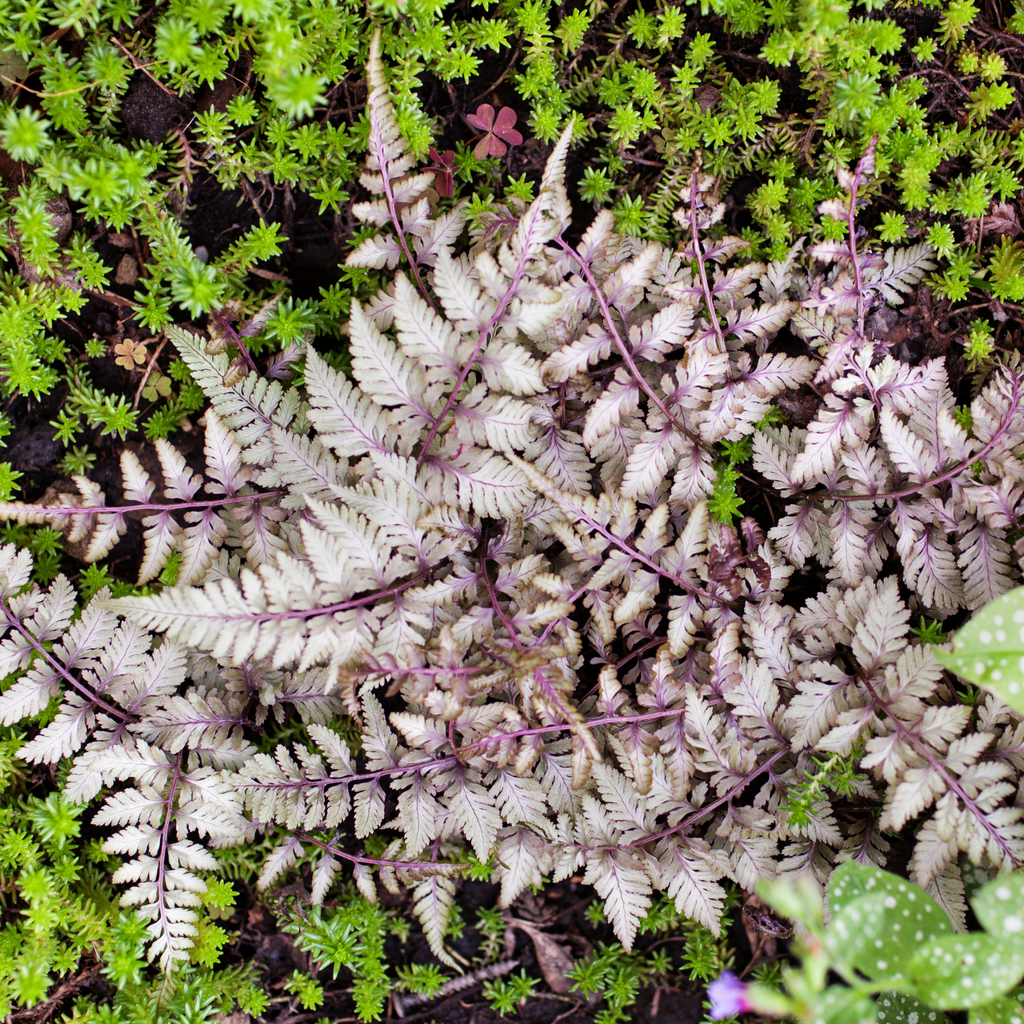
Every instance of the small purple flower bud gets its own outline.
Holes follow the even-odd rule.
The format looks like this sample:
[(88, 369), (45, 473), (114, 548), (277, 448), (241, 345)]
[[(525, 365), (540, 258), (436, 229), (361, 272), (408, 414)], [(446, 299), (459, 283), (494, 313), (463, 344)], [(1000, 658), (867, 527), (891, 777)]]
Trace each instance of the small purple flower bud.
[(751, 1011), (753, 1007), (747, 997), (747, 987), (736, 975), (726, 970), (722, 975), (708, 986), (707, 992), (712, 1004), (709, 1016), (713, 1020), (722, 1020), (742, 1013)]

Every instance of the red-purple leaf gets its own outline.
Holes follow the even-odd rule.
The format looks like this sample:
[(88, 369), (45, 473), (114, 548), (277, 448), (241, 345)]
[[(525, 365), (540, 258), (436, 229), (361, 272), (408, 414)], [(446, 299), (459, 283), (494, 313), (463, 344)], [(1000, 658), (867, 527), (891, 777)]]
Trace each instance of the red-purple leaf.
[(479, 105), (475, 114), (467, 115), (467, 123), (484, 133), (474, 147), (474, 154), (479, 160), (489, 156), (502, 157), (507, 151), (508, 145), (520, 145), (524, 138), (514, 127), (518, 116), (511, 107), (503, 107), (496, 114), (492, 105), (485, 103)]
[(479, 159), (483, 159), (488, 156), (502, 157), (507, 150), (507, 145), (491, 133), (487, 133), (478, 141), (474, 149), (474, 155)]
[(495, 116), (495, 111), (492, 105), (484, 103), (478, 106), (476, 113), (467, 115), (467, 120), (471, 127), (484, 132), (490, 132), (494, 124)]
[(510, 145), (517, 145), (522, 143), (523, 137), (514, 127), (517, 120), (517, 115), (511, 107), (503, 107), (498, 113), (492, 129), (493, 134), (503, 139)]
[(432, 146), (429, 150), (429, 156), (434, 162), (434, 166), (426, 169), (435, 171), (435, 186), (439, 196), (444, 197), (449, 197), (453, 195), (454, 191), (453, 166), (455, 155), (454, 151), (446, 151), (442, 154), (438, 154)]

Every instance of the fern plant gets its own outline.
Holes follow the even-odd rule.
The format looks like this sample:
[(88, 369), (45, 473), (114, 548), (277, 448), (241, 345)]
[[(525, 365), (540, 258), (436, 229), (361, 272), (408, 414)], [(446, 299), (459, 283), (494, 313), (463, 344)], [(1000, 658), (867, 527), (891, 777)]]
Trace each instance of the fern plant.
[[(74, 801), (106, 794), (96, 823), (116, 830), (107, 845), (131, 858), (115, 877), (150, 922), (151, 952), (169, 968), (196, 938), (193, 910), (213, 848), (269, 832), (275, 840), (260, 886), (308, 863), (317, 906), (346, 867), (366, 900), (405, 884), (434, 955), (451, 963), (444, 941), (459, 872), (492, 859), (505, 906), (529, 885), (584, 870), (627, 952), (657, 889), (683, 914), (719, 934), (728, 878), (747, 888), (772, 875), (823, 883), (838, 860), (885, 863), (889, 834), (914, 823), (913, 876), (960, 922), (965, 913), (958, 855), (1006, 868), (1024, 861), (1024, 811), (1014, 805), (1024, 725), (994, 698), (962, 705), (930, 649), (910, 634), (911, 613), (941, 620), (1009, 586), (1024, 442), (1016, 364), (979, 379), (969, 433), (956, 414), (942, 363), (904, 366), (865, 331), (871, 302), (899, 302), (929, 268), (925, 248), (876, 253), (859, 246), (854, 216), (872, 156), (840, 175), (848, 242), (768, 264), (737, 262), (745, 243), (722, 231), (711, 179), (694, 169), (675, 218), (687, 236), (678, 252), (616, 235), (611, 213), (600, 213), (575, 246), (567, 240), (570, 210), (562, 179), (572, 128), (555, 144), (533, 201), (436, 214), (429, 172), (417, 172), (398, 129), (375, 42), (371, 55), (365, 222), (384, 229), (355, 250), (351, 265), (392, 270), (390, 286), (350, 310), (351, 379), (306, 346), (302, 390), (241, 371), (215, 343), (175, 327), (168, 332), (209, 402), (203, 477), (164, 441), (155, 443), (161, 486), (136, 454), (123, 456), (124, 504), (110, 507), (85, 475), (49, 503), (0, 505), (2, 517), (64, 529), (98, 558), (137, 517), (146, 543), (139, 578), (152, 579), (172, 556), (181, 560), (177, 585), (143, 597), (96, 596), (73, 623), (74, 596), (65, 578), (28, 591), (29, 555), (4, 549), (5, 666), (27, 674), (0, 698), (4, 723), (31, 716), (62, 693), (59, 715), (28, 744), (27, 756), (46, 763), (75, 755), (65, 790)], [(753, 517), (734, 526), (709, 516), (721, 445), (753, 437), (754, 466), (790, 506), (767, 535)], [(772, 399), (814, 380), (825, 397), (808, 429), (768, 425)], [(268, 715), (293, 709), (307, 723), (303, 740), (259, 753), (247, 739)], [(775, 338), (784, 326), (812, 340), (805, 354), (783, 349)], [(807, 780), (825, 754), (853, 760), (857, 765)], [(358, 744), (333, 727), (346, 713), (359, 724)], [(815, 576), (826, 585), (815, 597), (790, 588)]]

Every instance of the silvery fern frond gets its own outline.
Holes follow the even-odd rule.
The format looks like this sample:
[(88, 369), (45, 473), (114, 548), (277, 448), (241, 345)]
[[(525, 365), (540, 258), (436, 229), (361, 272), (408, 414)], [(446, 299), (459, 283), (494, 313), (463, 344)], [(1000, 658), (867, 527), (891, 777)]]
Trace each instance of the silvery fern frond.
[[(44, 594), (35, 589), (17, 597), (32, 566), (9, 545), (0, 550), (0, 571), (7, 582), (0, 596), (4, 618), (1, 651), (9, 666), (21, 665), (23, 677), (0, 696), (0, 720), (11, 723), (38, 713), (54, 696), (62, 697), (56, 715), (19, 751), (26, 760), (54, 764), (63, 759), (72, 760), (63, 792), (71, 802), (85, 802), (117, 782), (135, 783), (111, 793), (93, 819), (96, 825), (119, 829), (104, 843), (105, 850), (130, 857), (114, 875), (114, 883), (134, 883), (122, 895), (122, 905), (136, 907), (149, 922), (149, 956), (168, 970), (185, 959), (197, 933), (194, 909), (206, 885), (195, 872), (214, 869), (218, 862), (190, 835), (218, 846), (242, 842), (252, 831), (241, 815), (241, 799), (217, 769), (247, 757), (251, 750), (241, 735), (239, 713), (229, 709), (229, 695), (177, 695), (186, 675), (186, 651), (169, 641), (152, 649), (152, 637), (100, 606), (106, 590), (82, 610), (76, 610), (73, 590), (60, 575)], [(143, 486), (137, 466), (134, 487)]]

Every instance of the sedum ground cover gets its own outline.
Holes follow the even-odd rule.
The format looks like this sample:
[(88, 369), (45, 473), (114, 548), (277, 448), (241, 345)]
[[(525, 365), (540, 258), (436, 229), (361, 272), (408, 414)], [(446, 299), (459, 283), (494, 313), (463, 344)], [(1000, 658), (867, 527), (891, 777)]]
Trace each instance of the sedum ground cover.
[[(1021, 361), (1024, 8), (974, 5), (734, 3), (560, 6), (544, 3), (41, 3), (16, 0), (0, 16), (4, 275), (0, 325), (0, 518), (0, 1008), (15, 1021), (419, 1020), (698, 1019), (706, 985), (730, 967), (777, 985), (785, 940), (806, 907), (774, 913), (752, 892), (765, 883), (820, 897), (839, 864), (888, 869), (926, 890), (950, 932), (973, 926), (971, 899), (999, 873), (1024, 867), (1024, 722), (993, 661), (972, 685), (957, 675), (947, 636), (1021, 583), (1024, 438)], [(827, 1021), (912, 1019), (868, 997), (821, 1012)]]

